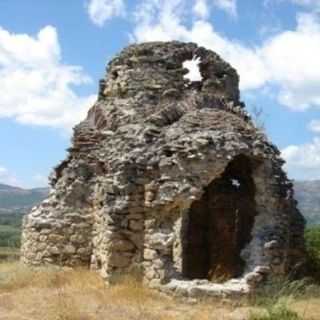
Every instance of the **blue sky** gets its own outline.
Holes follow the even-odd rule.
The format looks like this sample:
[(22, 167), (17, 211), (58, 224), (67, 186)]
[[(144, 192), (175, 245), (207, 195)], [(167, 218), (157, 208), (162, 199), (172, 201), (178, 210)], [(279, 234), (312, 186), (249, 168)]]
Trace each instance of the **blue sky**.
[(65, 149), (69, 146), (73, 126), (84, 118), (88, 109), (95, 101), (99, 79), (103, 77), (106, 64), (114, 55), (131, 42), (162, 40), (172, 40), (193, 41), (217, 52), (239, 71), (242, 97), (250, 111), (254, 106), (263, 108), (267, 133), (272, 141), (278, 145), (287, 161), (286, 169), (290, 177), (296, 179), (315, 179), (320, 177), (320, 0), (134, 0), (70, 0), (66, 1), (38, 0), (0, 0), (0, 182), (29, 187), (44, 186), (52, 167), (66, 156)]

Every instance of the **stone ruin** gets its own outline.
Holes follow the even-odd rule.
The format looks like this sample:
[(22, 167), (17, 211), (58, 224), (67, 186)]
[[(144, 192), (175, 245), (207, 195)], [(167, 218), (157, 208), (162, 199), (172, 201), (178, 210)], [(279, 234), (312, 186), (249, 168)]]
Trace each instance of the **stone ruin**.
[[(239, 79), (236, 71), (215, 53), (192, 43), (170, 42), (156, 42), (129, 46), (109, 63), (106, 79), (100, 81), (98, 100), (89, 111), (86, 119), (74, 128), (73, 142), (66, 159), (56, 167), (50, 178), (52, 188), (48, 198), (25, 217), (23, 230), (22, 261), (29, 265), (49, 264), (67, 266), (85, 266), (98, 271), (107, 282), (117, 281), (124, 275), (133, 273), (149, 286), (184, 296), (245, 294), (251, 291), (268, 275), (288, 275), (296, 272), (304, 262), (304, 220), (296, 206), (291, 183), (282, 169), (283, 162), (279, 151), (253, 123), (240, 100), (238, 87)], [(197, 59), (202, 81), (190, 81), (184, 62)]]

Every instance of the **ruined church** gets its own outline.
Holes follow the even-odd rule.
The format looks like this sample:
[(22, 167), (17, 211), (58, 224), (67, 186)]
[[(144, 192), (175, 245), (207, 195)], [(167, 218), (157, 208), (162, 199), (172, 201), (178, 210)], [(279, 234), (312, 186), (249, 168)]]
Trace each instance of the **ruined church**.
[[(279, 151), (253, 123), (240, 99), (238, 73), (215, 53), (192, 43), (170, 42), (154, 42), (128, 46), (109, 63), (105, 79), (101, 80), (97, 100), (84, 120), (74, 128), (73, 140), (67, 156), (54, 170), (50, 177), (51, 191), (47, 199), (24, 218), (22, 241), (22, 262), (31, 265), (86, 266), (100, 273), (105, 280), (111, 283), (127, 274), (133, 274), (150, 287), (187, 296), (249, 293), (268, 275), (289, 274), (295, 273), (304, 262), (304, 220), (297, 209), (291, 182), (287, 179)], [(189, 71), (184, 66), (187, 61), (197, 61), (200, 75), (196, 82), (186, 76)]]

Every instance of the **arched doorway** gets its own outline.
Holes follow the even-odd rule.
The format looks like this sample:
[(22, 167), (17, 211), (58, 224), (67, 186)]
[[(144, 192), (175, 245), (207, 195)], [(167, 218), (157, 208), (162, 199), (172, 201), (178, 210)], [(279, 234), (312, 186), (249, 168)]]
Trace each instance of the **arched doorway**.
[(248, 157), (241, 155), (234, 158), (228, 165), (222, 175), (210, 183), (205, 190), (203, 196), (192, 204), (183, 225), (182, 232), (182, 273), (185, 278), (194, 279), (225, 280), (239, 276), (243, 273), (245, 264), (240, 255), (241, 251), (251, 239), (251, 232), (256, 214), (255, 199), (255, 187), (252, 175), (254, 167), (254, 163)]

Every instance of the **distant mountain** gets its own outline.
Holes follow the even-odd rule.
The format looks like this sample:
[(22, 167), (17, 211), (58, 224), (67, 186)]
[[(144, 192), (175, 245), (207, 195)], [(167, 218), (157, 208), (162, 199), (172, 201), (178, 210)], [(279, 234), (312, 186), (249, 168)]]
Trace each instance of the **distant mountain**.
[(0, 214), (17, 213), (24, 213), (30, 210), (34, 206), (40, 202), (47, 197), (49, 190), (48, 188), (22, 189), (24, 188), (8, 186), (10, 185), (0, 184)]
[[(0, 184), (0, 215), (5, 214), (16, 213), (20, 214), (28, 212), (31, 208), (39, 203), (47, 197), (50, 188), (45, 188), (25, 189), (17, 187), (13, 187), (5, 184)], [(306, 218), (308, 224), (320, 224), (320, 180), (316, 180), (312, 181), (295, 181), (295, 196), (298, 201), (298, 206), (302, 213)]]
[(298, 206), (300, 210), (307, 220), (308, 224), (320, 224), (320, 180), (314, 180), (310, 181), (297, 181), (294, 183), (295, 187), (295, 197), (298, 201)]

